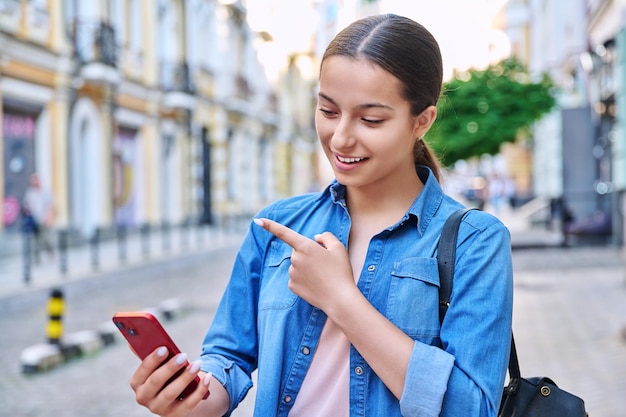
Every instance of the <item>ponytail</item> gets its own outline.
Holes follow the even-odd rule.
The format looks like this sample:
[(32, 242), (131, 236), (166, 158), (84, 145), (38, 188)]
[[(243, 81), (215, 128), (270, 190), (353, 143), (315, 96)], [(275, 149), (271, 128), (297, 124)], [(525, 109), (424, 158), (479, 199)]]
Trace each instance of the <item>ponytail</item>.
[(414, 160), (416, 165), (422, 165), (426, 166), (431, 169), (434, 175), (437, 182), (441, 182), (440, 172), (441, 168), (440, 162), (434, 153), (422, 138), (419, 138), (416, 142), (414, 146)]

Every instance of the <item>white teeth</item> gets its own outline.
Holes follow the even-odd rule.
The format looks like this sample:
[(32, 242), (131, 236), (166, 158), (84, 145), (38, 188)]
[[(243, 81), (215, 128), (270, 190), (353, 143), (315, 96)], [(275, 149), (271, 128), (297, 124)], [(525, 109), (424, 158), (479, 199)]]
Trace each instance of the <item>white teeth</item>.
[(337, 156), (337, 158), (340, 162), (347, 163), (352, 163), (359, 162), (365, 159), (366, 158), (344, 158), (346, 157)]

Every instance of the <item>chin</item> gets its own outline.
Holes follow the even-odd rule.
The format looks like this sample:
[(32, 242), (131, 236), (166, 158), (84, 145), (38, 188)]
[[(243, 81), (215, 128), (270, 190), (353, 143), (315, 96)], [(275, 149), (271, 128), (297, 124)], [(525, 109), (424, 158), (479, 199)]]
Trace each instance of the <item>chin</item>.
[(347, 187), (357, 187), (363, 185), (363, 182), (355, 178), (354, 176), (346, 175), (340, 172), (335, 171), (334, 174), (337, 181), (341, 184)]

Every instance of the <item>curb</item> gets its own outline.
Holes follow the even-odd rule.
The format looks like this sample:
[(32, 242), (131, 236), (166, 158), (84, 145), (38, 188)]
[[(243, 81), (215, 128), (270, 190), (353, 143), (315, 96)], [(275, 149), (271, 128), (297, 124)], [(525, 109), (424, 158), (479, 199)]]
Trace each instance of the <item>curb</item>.
[[(84, 330), (71, 333), (62, 338), (59, 344), (47, 343), (42, 343), (30, 346), (21, 351), (20, 359), (22, 374), (34, 374), (48, 371), (77, 358), (95, 355), (104, 348), (114, 344), (123, 337), (111, 320), (103, 323), (94, 330)], [(140, 310), (150, 312), (161, 321), (171, 321), (182, 315), (184, 309), (180, 300), (172, 298), (164, 301), (155, 307), (148, 307)]]

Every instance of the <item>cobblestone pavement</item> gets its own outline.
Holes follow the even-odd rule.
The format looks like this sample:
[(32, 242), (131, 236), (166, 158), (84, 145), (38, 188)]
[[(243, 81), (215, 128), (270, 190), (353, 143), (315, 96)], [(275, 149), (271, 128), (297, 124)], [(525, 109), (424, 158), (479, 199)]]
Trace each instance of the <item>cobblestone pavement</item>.
[(626, 276), (624, 266), (624, 254), (620, 248), (559, 248), (514, 252), (515, 271), (514, 331), (522, 376), (549, 376), (561, 387), (584, 398), (590, 417), (624, 417), (626, 408), (626, 302)]
[[(136, 404), (129, 384), (130, 376), (139, 362), (120, 338), (112, 345), (92, 355), (72, 360), (49, 371), (30, 375), (22, 374), (20, 364), (20, 353), (25, 347), (45, 341), (47, 291), (34, 289), (11, 298), (0, 299), (0, 333), (0, 399), (0, 417), (145, 417), (153, 414)], [(212, 251), (194, 253), (165, 262), (106, 273), (94, 278), (70, 281), (61, 285), (65, 295), (66, 310), (63, 319), (66, 334), (87, 329), (95, 329), (105, 323), (109, 323), (114, 312), (147, 309), (173, 297), (178, 298), (183, 306), (183, 315), (162, 323), (179, 347), (193, 358), (198, 355), (203, 335), (210, 323), (232, 267), (236, 246), (235, 244)], [(246, 417), (251, 415), (251, 407), (243, 406), (233, 417)]]

